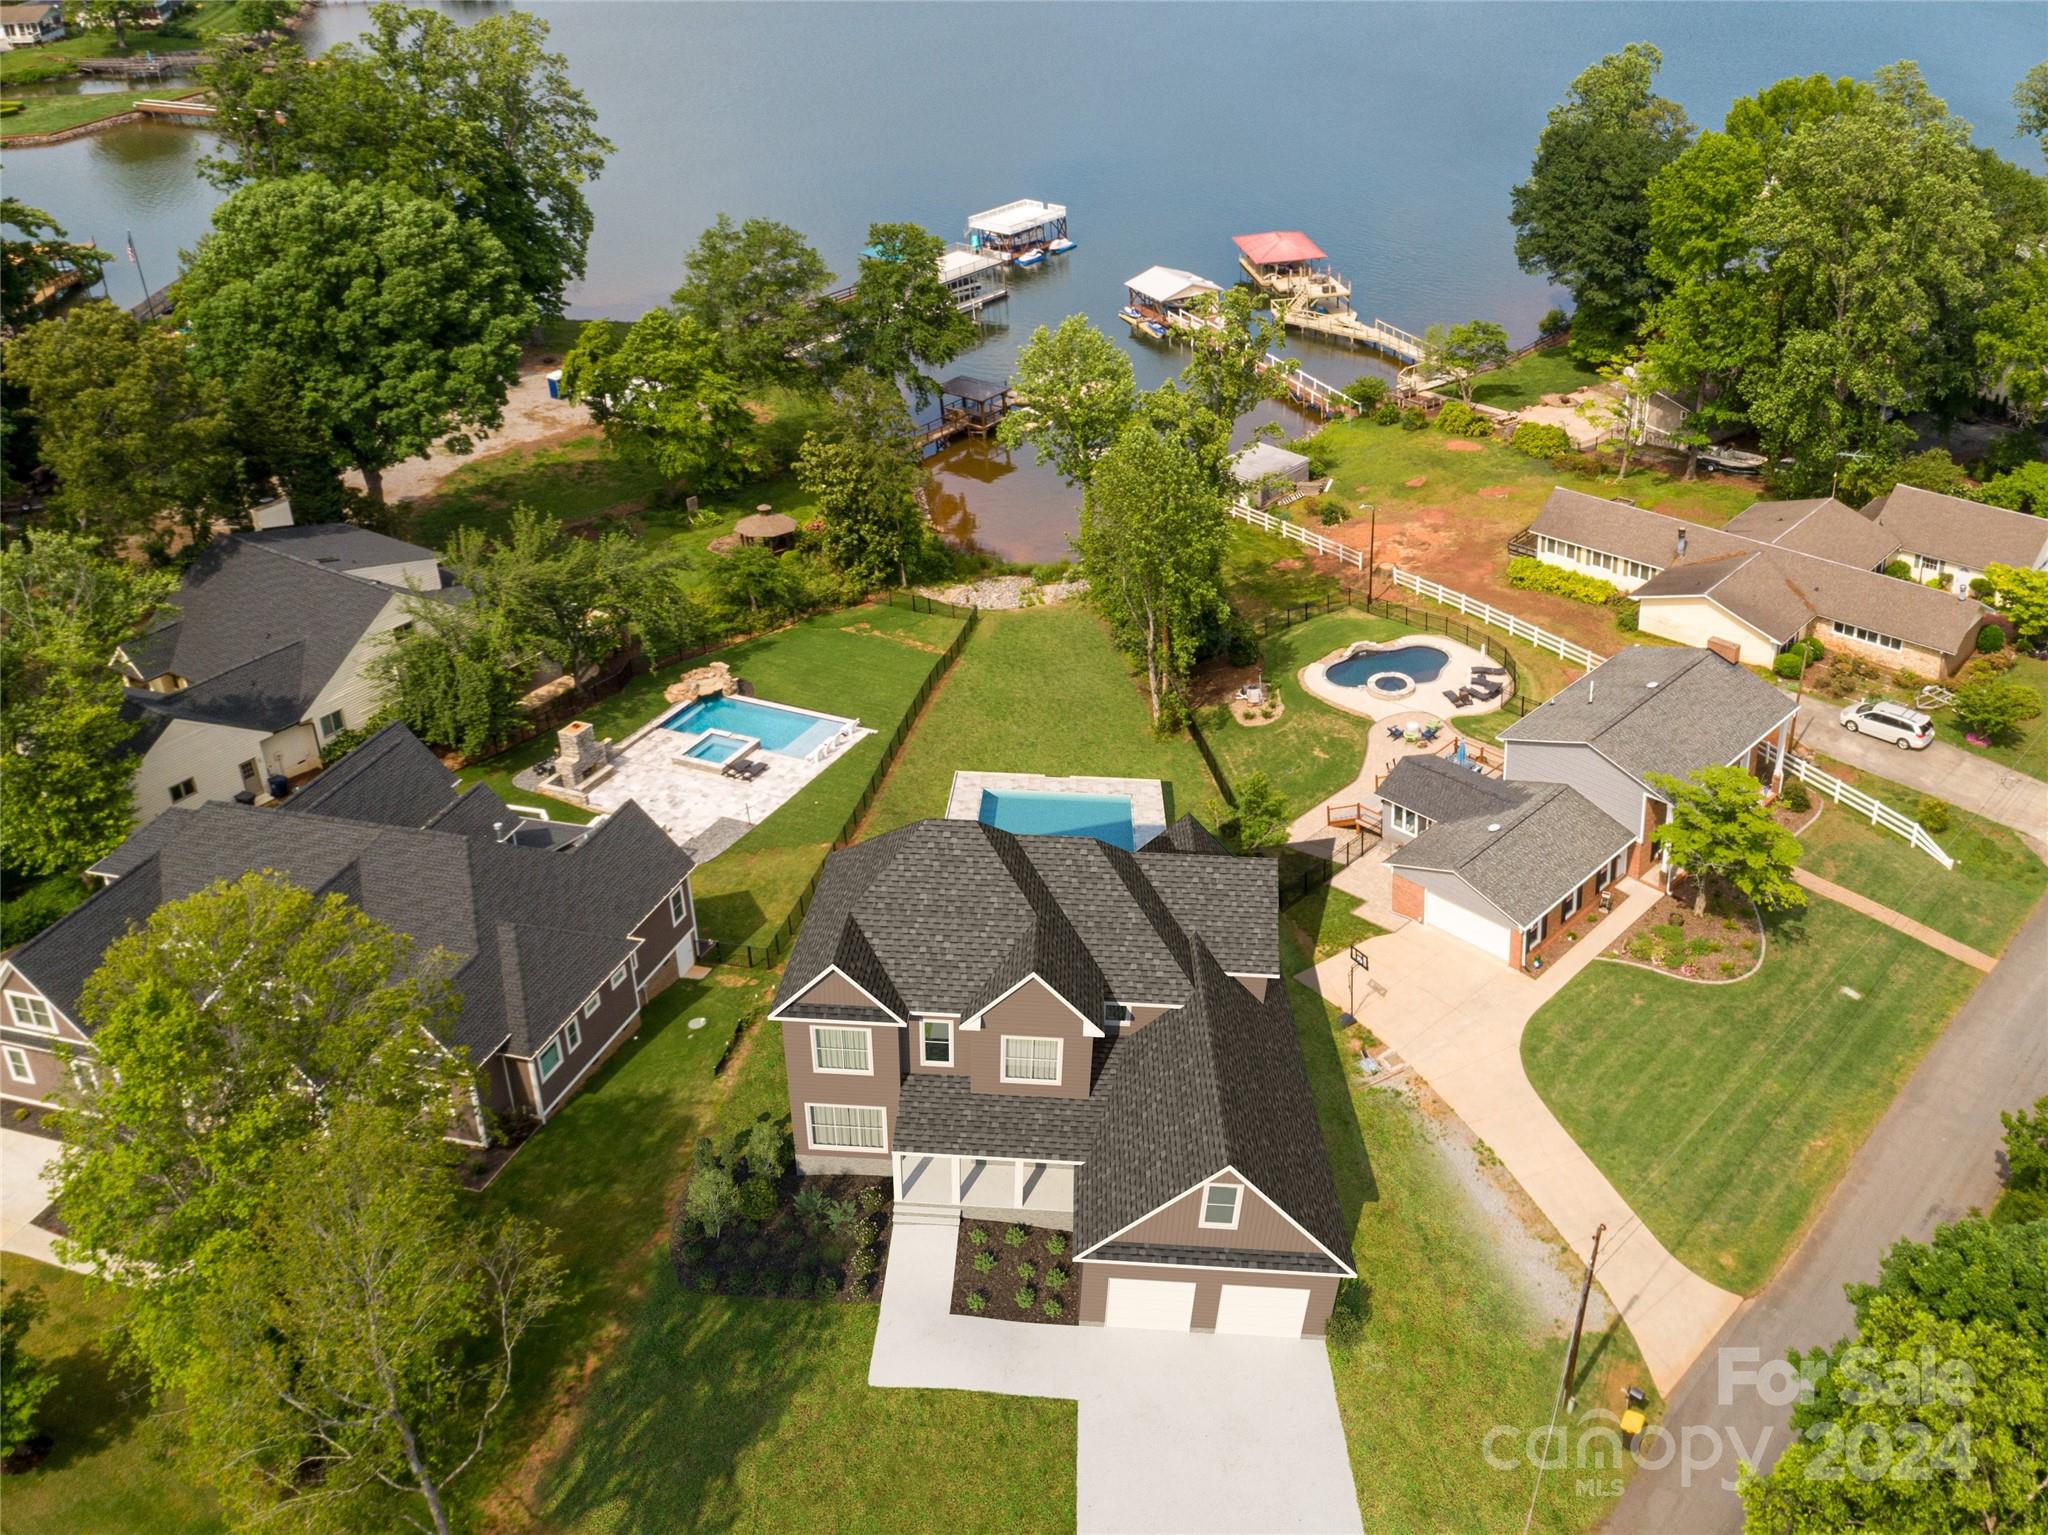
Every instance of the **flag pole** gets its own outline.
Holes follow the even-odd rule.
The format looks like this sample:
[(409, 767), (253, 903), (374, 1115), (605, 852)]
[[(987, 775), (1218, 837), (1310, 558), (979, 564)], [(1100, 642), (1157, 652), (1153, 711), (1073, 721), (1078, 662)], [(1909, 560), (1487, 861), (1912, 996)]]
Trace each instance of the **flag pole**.
[(131, 264), (135, 265), (144, 290), (143, 302), (141, 306), (143, 313), (142, 318), (147, 319), (153, 317), (152, 292), (148, 284), (130, 230), (126, 237), (126, 251)]

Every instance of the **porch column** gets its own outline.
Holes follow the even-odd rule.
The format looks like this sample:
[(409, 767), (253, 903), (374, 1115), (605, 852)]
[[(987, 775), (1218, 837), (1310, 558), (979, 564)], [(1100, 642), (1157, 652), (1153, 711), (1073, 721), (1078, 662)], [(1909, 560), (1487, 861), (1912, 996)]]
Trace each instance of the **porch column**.
[(952, 1174), (952, 1203), (957, 1207), (963, 1200), (963, 1187), (962, 1158), (956, 1155), (950, 1158)]
[(1025, 1204), (1027, 1175), (1027, 1163), (1020, 1159), (1013, 1163), (1015, 1182), (1015, 1207), (1021, 1210)]
[(904, 1198), (904, 1189), (902, 1176), (904, 1164), (904, 1154), (899, 1152), (891, 1152), (892, 1199), (900, 1204)]
[(1789, 746), (1792, 724), (1789, 718), (1780, 728), (1774, 754), (1774, 774), (1772, 790), (1774, 797), (1782, 792), (1785, 775), (1785, 761)]

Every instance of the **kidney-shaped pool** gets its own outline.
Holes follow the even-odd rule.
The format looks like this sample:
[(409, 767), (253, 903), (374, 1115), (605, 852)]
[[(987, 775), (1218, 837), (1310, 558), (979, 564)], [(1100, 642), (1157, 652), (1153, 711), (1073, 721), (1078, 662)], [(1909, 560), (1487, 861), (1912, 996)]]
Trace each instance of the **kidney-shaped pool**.
[(1419, 683), (1436, 679), (1449, 663), (1449, 655), (1436, 647), (1424, 645), (1407, 645), (1385, 650), (1364, 651), (1331, 664), (1325, 674), (1332, 684), (1362, 688), (1372, 676), (1390, 672), (1397, 673)]

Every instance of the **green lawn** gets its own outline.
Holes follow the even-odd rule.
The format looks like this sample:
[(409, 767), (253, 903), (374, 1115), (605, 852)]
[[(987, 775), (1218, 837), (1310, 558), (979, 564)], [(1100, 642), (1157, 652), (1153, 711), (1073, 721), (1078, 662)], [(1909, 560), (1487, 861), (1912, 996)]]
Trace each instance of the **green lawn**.
[(56, 133), (131, 111), (137, 102), (146, 99), (177, 99), (197, 93), (189, 88), (159, 84), (148, 90), (83, 93), (24, 94), (22, 110), (0, 119), (0, 140)]
[(2008, 767), (2038, 779), (2048, 779), (2048, 663), (2021, 656), (2007, 677), (2032, 689), (2042, 699), (2043, 711), (2032, 719), (2022, 722), (2014, 739), (2006, 743), (1980, 747), (1969, 743), (1951, 708), (1932, 713), (1938, 737), (1974, 755), (1988, 757)]
[[(1565, 394), (1600, 382), (1598, 369), (1574, 358), (1566, 346), (1532, 353), (1500, 369), (1473, 380), (1473, 402), (1507, 410), (1517, 410), (1538, 404), (1544, 394)], [(1445, 394), (1456, 393), (1447, 388)]]
[[(1283, 927), (1283, 970), (1341, 1205), (1354, 1226), (1353, 1261), (1371, 1296), (1365, 1336), (1355, 1349), (1331, 1349), (1332, 1372), (1365, 1527), (1376, 1535), (1441, 1535), (1445, 1532), (1523, 1529), (1533, 1477), (1526, 1465), (1495, 1471), (1484, 1457), (1489, 1429), (1506, 1426), (1516, 1447), (1548, 1423), (1566, 1348), (1563, 1337), (1533, 1306), (1501, 1260), (1489, 1219), (1448, 1166), (1430, 1122), (1405, 1097), (1367, 1086), (1347, 1072), (1335, 1016), (1318, 995), (1291, 978), (1304, 962), (1296, 942)], [(1617, 1320), (1607, 1332), (1588, 1335), (1581, 1350), (1580, 1409), (1620, 1412), (1628, 1384), (1653, 1390), (1625, 1325)], [(1545, 1477), (1531, 1528), (1563, 1535), (1595, 1528), (1612, 1503), (1568, 1474)]]
[(0, 1267), (8, 1286), (38, 1286), (49, 1306), (25, 1338), (28, 1351), (55, 1370), (59, 1384), (42, 1404), (41, 1427), (53, 1439), (49, 1457), (35, 1470), (7, 1477), (3, 1494), (7, 1529), (92, 1531), (96, 1535), (146, 1535), (169, 1530), (194, 1535), (224, 1528), (214, 1505), (172, 1458), (180, 1446), (175, 1424), (150, 1408), (146, 1381), (117, 1362), (118, 1334), (127, 1307), (119, 1290), (13, 1254), (3, 1254)]
[(1223, 562), (1223, 574), (1232, 606), (1242, 615), (1255, 621), (1295, 605), (1317, 604), (1342, 595), (1342, 586), (1332, 577), (1319, 573), (1313, 566), (1304, 545), (1231, 518)]
[(1388, 931), (1355, 914), (1356, 898), (1326, 882), (1297, 899), (1283, 909), (1282, 920), (1293, 927), (1290, 937), (1300, 948), (1311, 949), (1317, 961)]
[[(1987, 953), (1999, 954), (2048, 888), (2048, 868), (2015, 831), (1953, 807), (1949, 829), (1932, 835), (1957, 866), (1946, 872), (1928, 856), (1891, 833), (1876, 828), (1852, 811), (1817, 796), (1827, 808), (1801, 836), (1803, 867)], [(1919, 792), (1830, 762), (1829, 769), (1910, 817), (1918, 817)]]
[(1701, 1276), (1744, 1294), (1760, 1288), (1794, 1245), (1878, 1117), (1978, 979), (1977, 972), (1846, 908), (1815, 897), (1802, 914), (1772, 922), (1763, 969), (1751, 979), (1727, 985), (1706, 985), (1598, 961), (1571, 981), (1532, 1018), (1521, 1041), (1525, 1067), (1545, 1102), (1669, 1250)]
[(953, 772), (961, 770), (1160, 778), (1165, 782), (1168, 818), (1191, 812), (1213, 826), (1222, 803), (1193, 743), (1184, 735), (1162, 739), (1152, 733), (1142, 686), (1112, 645), (1103, 622), (1080, 602), (983, 615), (960, 657), (908, 738), (865, 823), (864, 836), (945, 813)]

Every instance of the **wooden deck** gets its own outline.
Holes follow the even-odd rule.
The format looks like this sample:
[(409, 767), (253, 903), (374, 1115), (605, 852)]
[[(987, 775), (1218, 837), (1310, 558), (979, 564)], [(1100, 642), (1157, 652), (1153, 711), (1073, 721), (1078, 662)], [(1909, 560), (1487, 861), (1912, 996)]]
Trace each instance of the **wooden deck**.
[(1350, 307), (1328, 310), (1315, 308), (1307, 298), (1300, 297), (1276, 305), (1275, 316), (1288, 328), (1365, 347), (1409, 365), (1418, 364), (1422, 356), (1422, 338), (1377, 318), (1368, 321)]
[(916, 446), (920, 454), (931, 447), (945, 445), (965, 436), (990, 436), (1000, 418), (999, 414), (987, 412), (980, 413), (949, 407), (943, 409), (940, 420), (924, 428), (916, 440)]

